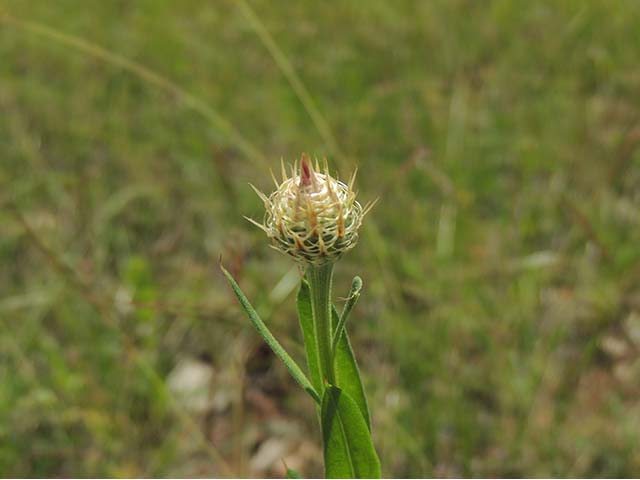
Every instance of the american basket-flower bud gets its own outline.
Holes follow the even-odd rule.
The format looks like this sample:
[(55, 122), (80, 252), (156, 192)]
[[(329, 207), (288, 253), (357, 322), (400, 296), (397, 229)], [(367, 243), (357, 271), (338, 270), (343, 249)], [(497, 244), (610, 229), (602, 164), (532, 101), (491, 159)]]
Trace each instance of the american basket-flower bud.
[(299, 262), (320, 265), (330, 262), (334, 262), (344, 253), (354, 247), (358, 239), (358, 231), (364, 216), (374, 204), (369, 204), (364, 209), (355, 198), (356, 194), (353, 189), (354, 173), (348, 185), (332, 177), (325, 162), (324, 172), (320, 173), (317, 161), (315, 170), (307, 155), (303, 154), (300, 161), (294, 164), (291, 177), (287, 176), (283, 165), (282, 170), (282, 180), (279, 184), (274, 178), (276, 189), (269, 197), (253, 187), (265, 204), (265, 214), (263, 224), (248, 219), (266, 232), (275, 248), (290, 255)]

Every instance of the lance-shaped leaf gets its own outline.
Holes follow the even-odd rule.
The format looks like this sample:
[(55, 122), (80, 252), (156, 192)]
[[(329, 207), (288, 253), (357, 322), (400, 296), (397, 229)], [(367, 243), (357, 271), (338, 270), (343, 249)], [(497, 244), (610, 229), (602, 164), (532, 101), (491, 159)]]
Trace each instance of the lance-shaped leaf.
[(374, 447), (369, 429), (363, 417), (359, 408), (347, 393), (337, 387), (329, 385), (325, 390), (322, 402), (321, 413), (321, 418), (324, 448), (325, 474), (327, 478), (381, 478), (380, 463)]
[(303, 337), (306, 354), (309, 373), (312, 383), (317, 392), (322, 392), (323, 387), (318, 349), (316, 341), (309, 286), (305, 280), (302, 280), (300, 286), (297, 297), (297, 307), (298, 315)]
[(284, 363), (286, 367), (294, 378), (301, 386), (304, 390), (308, 392), (317, 403), (320, 403), (320, 398), (317, 392), (300, 368), (276, 339), (261, 319), (229, 272), (220, 264), (221, 269), (231, 286), (235, 294), (248, 316), (253, 325), (264, 340), (272, 350)]
[[(338, 386), (348, 393), (358, 406), (367, 425), (370, 429), (370, 415), (366, 396), (353, 350), (348, 336), (345, 329), (334, 351), (334, 363), (336, 382)], [(339, 321), (339, 316), (334, 305), (332, 310), (333, 324), (337, 325)]]

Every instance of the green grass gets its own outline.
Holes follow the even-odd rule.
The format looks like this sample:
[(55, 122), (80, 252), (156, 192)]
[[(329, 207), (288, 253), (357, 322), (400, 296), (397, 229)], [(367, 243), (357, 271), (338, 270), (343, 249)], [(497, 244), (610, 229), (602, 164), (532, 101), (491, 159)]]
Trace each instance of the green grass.
[[(634, 476), (639, 470), (640, 272), (640, 5), (635, 1), (490, 2), (450, 1), (249, 2), (249, 11), (236, 1), (4, 1), (0, 2), (0, 461), (3, 476), (142, 476), (283, 475), (279, 461), (268, 471), (252, 471), (250, 461), (263, 440), (280, 434), (274, 419), (285, 419), (317, 444), (314, 408), (274, 358), (265, 354), (217, 268), (220, 253), (266, 322), (295, 356), (300, 353), (292, 289), (284, 299), (271, 290), (291, 270), (292, 262), (268, 248), (262, 233), (241, 216), (261, 217), (261, 205), (246, 183), (270, 190), (268, 170), (305, 152), (324, 157), (345, 175), (358, 164), (360, 199), (382, 197), (363, 228), (360, 245), (337, 266), (336, 291), (347, 293), (352, 275), (362, 275), (365, 290), (348, 324), (370, 395), (374, 434), (385, 476)], [(230, 398), (223, 408), (191, 413), (166, 386), (171, 372), (183, 358), (199, 358), (214, 366), (211, 392)], [(319, 458), (310, 455), (297, 470), (309, 475), (321, 473)]]

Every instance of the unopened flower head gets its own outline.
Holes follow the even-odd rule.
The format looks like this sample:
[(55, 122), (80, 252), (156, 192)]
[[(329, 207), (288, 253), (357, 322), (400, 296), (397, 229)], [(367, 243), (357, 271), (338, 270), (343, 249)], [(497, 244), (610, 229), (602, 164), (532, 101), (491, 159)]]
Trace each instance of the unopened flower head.
[(303, 154), (299, 163), (294, 164), (291, 177), (287, 176), (283, 165), (281, 183), (274, 179), (277, 189), (269, 197), (253, 187), (264, 202), (266, 211), (263, 225), (248, 219), (266, 232), (275, 248), (294, 257), (299, 262), (319, 265), (335, 261), (344, 253), (354, 247), (358, 239), (358, 230), (366, 213), (374, 204), (369, 204), (364, 209), (355, 198), (356, 194), (353, 189), (354, 173), (348, 185), (330, 176), (326, 162), (322, 174), (317, 163), (315, 169), (307, 156)]

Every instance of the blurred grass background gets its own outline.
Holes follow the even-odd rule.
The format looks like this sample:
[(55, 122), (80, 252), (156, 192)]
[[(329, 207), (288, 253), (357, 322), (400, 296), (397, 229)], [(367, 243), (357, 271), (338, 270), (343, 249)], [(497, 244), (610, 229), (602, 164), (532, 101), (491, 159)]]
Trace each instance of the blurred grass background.
[(354, 273), (363, 276), (366, 290), (349, 325), (371, 399), (375, 437), (386, 476), (632, 476), (640, 470), (640, 28), (640, 3), (632, 1), (492, 2), (463, 1), (271, 2), (260, 0), (4, 1), (0, 5), (0, 473), (4, 476), (283, 476), (281, 458), (307, 476), (322, 474), (314, 407), (261, 343), (228, 290), (215, 264), (219, 254), (284, 345), (299, 359), (301, 352), (293, 303), (297, 273), (292, 262), (268, 248), (262, 233), (241, 217), (261, 218), (262, 206), (246, 183), (270, 190), (269, 170), (305, 151), (327, 159), (344, 176), (358, 164), (360, 199), (382, 198), (363, 227), (360, 245), (338, 265), (335, 296), (345, 296)]

